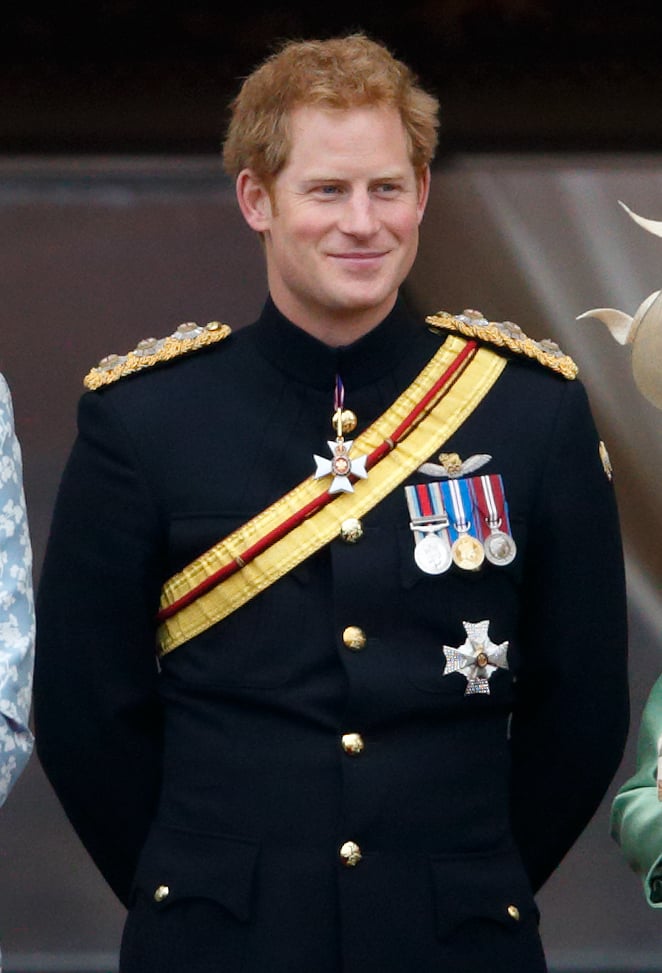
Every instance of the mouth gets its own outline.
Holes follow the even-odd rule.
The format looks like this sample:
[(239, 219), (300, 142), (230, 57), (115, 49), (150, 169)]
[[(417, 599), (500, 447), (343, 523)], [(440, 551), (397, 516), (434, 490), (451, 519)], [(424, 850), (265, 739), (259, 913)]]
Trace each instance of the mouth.
[(348, 251), (350, 252), (333, 253), (328, 256), (335, 262), (338, 268), (344, 269), (351, 274), (364, 276), (366, 274), (372, 275), (381, 271), (388, 256), (388, 251)]
[(352, 261), (368, 261), (381, 259), (386, 256), (387, 251), (352, 251), (350, 252), (334, 253), (330, 254), (331, 258)]

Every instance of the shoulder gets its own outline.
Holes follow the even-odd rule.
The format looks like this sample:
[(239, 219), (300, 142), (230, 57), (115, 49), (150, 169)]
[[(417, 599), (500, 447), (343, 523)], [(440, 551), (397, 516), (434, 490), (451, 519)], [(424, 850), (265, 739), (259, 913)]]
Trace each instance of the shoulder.
[(520, 326), (511, 321), (496, 322), (488, 320), (481, 312), (474, 310), (465, 310), (460, 314), (454, 315), (444, 311), (426, 317), (426, 323), (434, 330), (455, 332), (465, 337), (477, 339), (483, 343), (497, 348), (507, 353), (534, 361), (569, 380), (575, 379), (578, 373), (578, 366), (568, 355), (564, 354), (556, 343), (549, 339), (535, 340), (527, 336)]
[(175, 331), (163, 338), (146, 338), (140, 341), (134, 349), (123, 355), (112, 354), (105, 357), (87, 373), (84, 379), (84, 385), (86, 389), (93, 391), (112, 384), (126, 377), (166, 363), (176, 362), (193, 353), (210, 347), (222, 341), (232, 333), (230, 327), (217, 321), (213, 321), (204, 325), (188, 322), (179, 325)]

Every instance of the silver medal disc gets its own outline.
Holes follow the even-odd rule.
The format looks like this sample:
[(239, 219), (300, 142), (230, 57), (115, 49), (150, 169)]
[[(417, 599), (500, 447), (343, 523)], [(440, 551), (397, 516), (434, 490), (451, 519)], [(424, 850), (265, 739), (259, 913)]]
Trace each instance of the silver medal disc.
[(432, 575), (441, 574), (448, 570), (452, 562), (450, 548), (447, 542), (437, 534), (429, 533), (415, 545), (414, 556), (417, 566), (424, 572)]
[(512, 537), (503, 531), (496, 530), (491, 532), (484, 542), (485, 556), (490, 563), (499, 566), (504, 566), (510, 564), (516, 556), (517, 550), (516, 545)]

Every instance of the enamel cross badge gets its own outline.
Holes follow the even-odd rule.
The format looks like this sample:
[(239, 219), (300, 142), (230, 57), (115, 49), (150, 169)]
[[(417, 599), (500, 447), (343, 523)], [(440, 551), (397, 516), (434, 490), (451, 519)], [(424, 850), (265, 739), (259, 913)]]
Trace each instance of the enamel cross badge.
[(334, 442), (328, 440), (328, 445), (332, 455), (332, 459), (327, 459), (316, 454), (313, 456), (317, 467), (313, 478), (318, 479), (327, 475), (332, 475), (333, 479), (329, 489), (329, 493), (344, 492), (353, 492), (353, 487), (349, 478), (350, 474), (365, 479), (368, 475), (365, 468), (367, 456), (363, 455), (353, 459), (349, 458), (349, 452), (352, 446), (352, 441), (344, 441), (340, 438)]
[(488, 635), (489, 619), (478, 622), (462, 622), (468, 638), (461, 646), (456, 648), (443, 645), (443, 649), (446, 659), (446, 664), (443, 676), (459, 671), (467, 680), (465, 695), (490, 693), (489, 678), (498, 669), (508, 669), (507, 652), (510, 642), (506, 641), (498, 645), (492, 642)]
[(363, 479), (367, 478), (366, 462), (368, 457), (364, 455), (351, 459), (349, 454), (354, 441), (344, 441), (344, 420), (351, 419), (348, 427), (352, 428), (356, 426), (356, 418), (354, 414), (344, 409), (344, 386), (338, 375), (335, 384), (333, 422), (336, 433), (336, 441), (326, 441), (331, 453), (331, 460), (315, 454), (314, 459), (316, 466), (314, 478), (319, 479), (325, 476), (332, 475), (332, 481), (328, 490), (329, 494), (344, 492), (354, 492), (350, 476)]

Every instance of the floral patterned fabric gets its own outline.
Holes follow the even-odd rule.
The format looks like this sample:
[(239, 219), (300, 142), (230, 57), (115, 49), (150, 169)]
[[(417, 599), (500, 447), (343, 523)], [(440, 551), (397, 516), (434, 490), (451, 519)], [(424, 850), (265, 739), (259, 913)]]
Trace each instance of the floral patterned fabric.
[(23, 487), (21, 453), (14, 429), (13, 412), (10, 391), (4, 378), (0, 374), (0, 805), (4, 803), (15, 782), (27, 763), (33, 748), (33, 737), (28, 726), (31, 699), (35, 628), (32, 577), (32, 554)]

